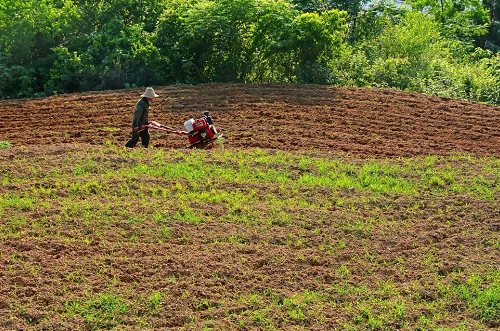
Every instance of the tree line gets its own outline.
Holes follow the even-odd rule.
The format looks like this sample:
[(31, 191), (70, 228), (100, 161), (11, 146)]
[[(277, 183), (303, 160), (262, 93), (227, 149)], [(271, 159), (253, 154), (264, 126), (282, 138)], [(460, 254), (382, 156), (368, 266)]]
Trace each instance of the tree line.
[(279, 83), (309, 83), (359, 87), (385, 87), (491, 103), (500, 105), (500, 0), (408, 0), (402, 7), (382, 0), (368, 3), (359, 0), (61, 0), (4, 0), (0, 5), (0, 99), (40, 96), (94, 90), (117, 89), (139, 86), (183, 83), (192, 84), (215, 82)]

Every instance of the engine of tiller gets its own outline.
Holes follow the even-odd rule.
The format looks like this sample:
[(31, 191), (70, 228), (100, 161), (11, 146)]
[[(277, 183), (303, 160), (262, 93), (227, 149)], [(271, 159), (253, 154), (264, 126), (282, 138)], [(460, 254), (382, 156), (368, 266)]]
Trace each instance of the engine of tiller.
[(208, 111), (204, 111), (204, 116), (196, 120), (191, 119), (184, 123), (186, 131), (182, 131), (166, 126), (154, 121), (144, 127), (164, 134), (174, 133), (173, 134), (188, 136), (189, 145), (188, 148), (209, 148), (213, 147), (213, 142), (222, 136), (218, 134), (218, 133), (214, 125), (214, 122)]
[(209, 146), (212, 142), (218, 138), (218, 134), (216, 129), (214, 125), (214, 122), (208, 111), (204, 111), (205, 116), (196, 120), (191, 119), (184, 123), (184, 125), (188, 133), (188, 139), (191, 147), (202, 148), (210, 147)]

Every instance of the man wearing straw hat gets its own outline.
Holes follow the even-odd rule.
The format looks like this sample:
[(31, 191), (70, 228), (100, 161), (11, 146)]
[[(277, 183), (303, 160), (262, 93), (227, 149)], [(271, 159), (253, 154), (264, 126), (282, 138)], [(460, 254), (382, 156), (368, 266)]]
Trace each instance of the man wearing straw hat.
[(151, 87), (148, 87), (136, 105), (133, 118), (132, 125), (132, 136), (128, 141), (125, 146), (131, 148), (135, 147), (140, 137), (142, 147), (148, 148), (150, 137), (148, 129), (143, 126), (148, 125), (148, 115), (150, 103), (154, 98), (158, 97), (158, 96)]

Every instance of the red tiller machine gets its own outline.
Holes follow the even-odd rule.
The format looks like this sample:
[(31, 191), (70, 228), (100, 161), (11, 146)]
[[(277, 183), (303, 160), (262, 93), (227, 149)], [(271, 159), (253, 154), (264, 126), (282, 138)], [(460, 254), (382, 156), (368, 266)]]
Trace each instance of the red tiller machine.
[(168, 134), (174, 134), (187, 136), (189, 143), (188, 148), (213, 148), (213, 142), (222, 137), (217, 131), (214, 125), (214, 122), (208, 111), (204, 111), (204, 116), (196, 120), (191, 119), (184, 123), (186, 131), (179, 130), (166, 126), (154, 121), (145, 126), (144, 127), (157, 132)]

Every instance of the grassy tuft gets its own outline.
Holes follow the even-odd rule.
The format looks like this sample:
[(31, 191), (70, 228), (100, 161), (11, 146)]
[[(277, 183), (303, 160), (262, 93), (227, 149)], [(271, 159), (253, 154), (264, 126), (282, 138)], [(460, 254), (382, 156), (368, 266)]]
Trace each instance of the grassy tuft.
[(12, 144), (10, 142), (6, 141), (0, 141), (0, 149), (8, 149), (12, 148)]

